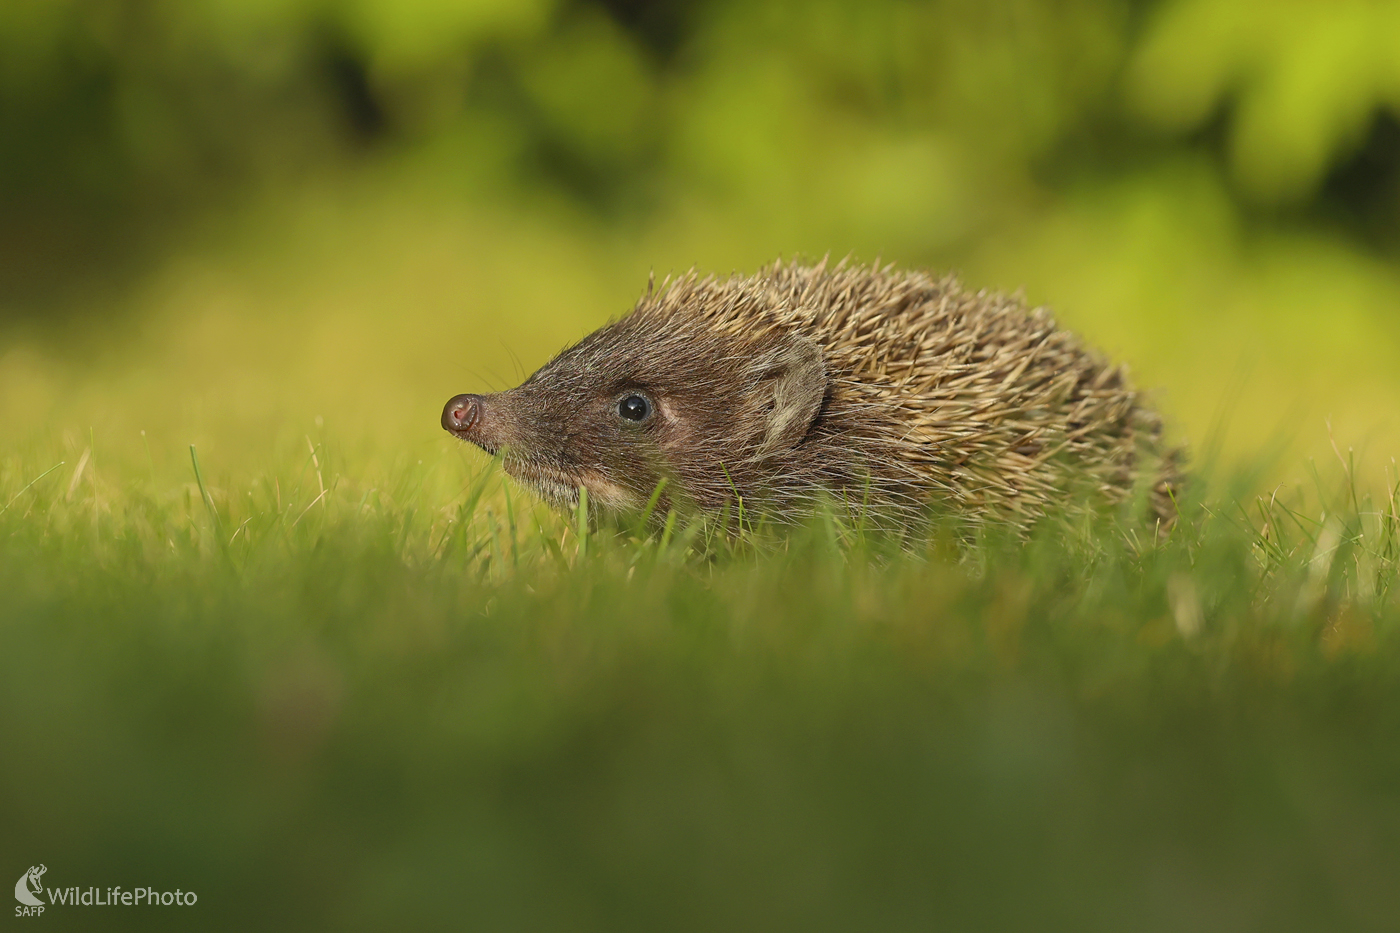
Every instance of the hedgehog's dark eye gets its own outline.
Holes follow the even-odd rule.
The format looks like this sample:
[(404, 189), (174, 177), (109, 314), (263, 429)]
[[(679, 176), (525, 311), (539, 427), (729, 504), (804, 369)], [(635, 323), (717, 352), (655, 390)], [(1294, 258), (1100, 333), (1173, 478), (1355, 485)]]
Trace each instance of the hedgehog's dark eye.
[(618, 404), (618, 412), (621, 417), (629, 421), (640, 422), (646, 419), (651, 414), (651, 404), (644, 396), (637, 394), (631, 394), (621, 399)]

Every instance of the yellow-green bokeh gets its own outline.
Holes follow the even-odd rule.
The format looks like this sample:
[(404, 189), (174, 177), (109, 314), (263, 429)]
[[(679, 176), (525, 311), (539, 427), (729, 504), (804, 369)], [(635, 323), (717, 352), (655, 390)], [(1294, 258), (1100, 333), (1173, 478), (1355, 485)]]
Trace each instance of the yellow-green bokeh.
[[(31, 471), (91, 447), (106, 467), (185, 477), (190, 442), (220, 475), (251, 474), (307, 434), (332, 439), (349, 474), (401, 460), (457, 456), (436, 420), (450, 394), (513, 384), (563, 345), (630, 307), (652, 271), (748, 271), (779, 256), (846, 256), (957, 271), (973, 286), (1023, 291), (1137, 374), (1181, 439), (1198, 450), (1217, 437), (1228, 461), (1250, 460), (1284, 440), (1269, 480), (1303, 481), (1306, 461), (1356, 447), (1376, 480), (1400, 449), (1400, 158), (1381, 133), (1400, 109), (1400, 3), (1033, 2), (662, 4), (645, 16), (634, 5), (367, 0), (84, 4), (17, 0), (0, 12), (0, 85), (24, 134), (0, 150), (12, 177), (0, 256), (12, 294), (0, 293), (0, 412), (8, 470)], [(1361, 158), (1380, 163), (1358, 191), (1342, 183)]]

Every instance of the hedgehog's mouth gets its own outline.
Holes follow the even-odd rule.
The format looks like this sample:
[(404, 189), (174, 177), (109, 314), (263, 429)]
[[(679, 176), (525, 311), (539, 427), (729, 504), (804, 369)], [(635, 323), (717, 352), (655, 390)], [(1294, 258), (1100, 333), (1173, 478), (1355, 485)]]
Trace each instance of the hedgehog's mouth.
[(448, 428), (449, 432), (460, 440), (470, 443), (492, 456), (497, 455), (501, 449), (501, 445), (484, 441), (474, 434), (470, 428), (464, 429)]

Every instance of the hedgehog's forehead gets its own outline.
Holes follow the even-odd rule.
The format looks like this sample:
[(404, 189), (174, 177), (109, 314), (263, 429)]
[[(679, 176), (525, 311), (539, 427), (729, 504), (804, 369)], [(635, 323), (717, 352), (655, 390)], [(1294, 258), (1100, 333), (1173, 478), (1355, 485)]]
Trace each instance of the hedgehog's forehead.
[(640, 310), (602, 327), (560, 354), (537, 374), (542, 381), (565, 380), (583, 385), (632, 380), (662, 383), (690, 381), (702, 371), (706, 373), (739, 365), (747, 356), (753, 342), (740, 332), (719, 329), (694, 315), (682, 313), (661, 314)]

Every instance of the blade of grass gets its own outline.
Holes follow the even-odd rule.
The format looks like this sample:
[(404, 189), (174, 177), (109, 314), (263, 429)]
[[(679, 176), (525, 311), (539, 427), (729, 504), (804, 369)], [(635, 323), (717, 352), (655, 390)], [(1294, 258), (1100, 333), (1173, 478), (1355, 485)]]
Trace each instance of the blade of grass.
[(8, 501), (3, 508), (0, 508), (0, 515), (2, 515), (26, 492), (41, 480), (58, 469), (66, 463), (66, 461), (61, 461), (56, 464), (37, 476), (27, 484)]
[(663, 476), (657, 483), (644, 508), (638, 520), (637, 525), (639, 535), (643, 535), (658, 504), (661, 496), (667, 484), (667, 478)]
[(221, 522), (211, 497), (202, 478), (202, 473), (195, 444), (189, 445), (193, 468), (197, 483), (202, 499), (209, 514), (217, 537), (222, 542)]
[(579, 542), (578, 556), (580, 560), (586, 559), (588, 554), (589, 532), (588, 509), (588, 497), (586, 487), (578, 486), (578, 500), (576, 510), (576, 531)]

